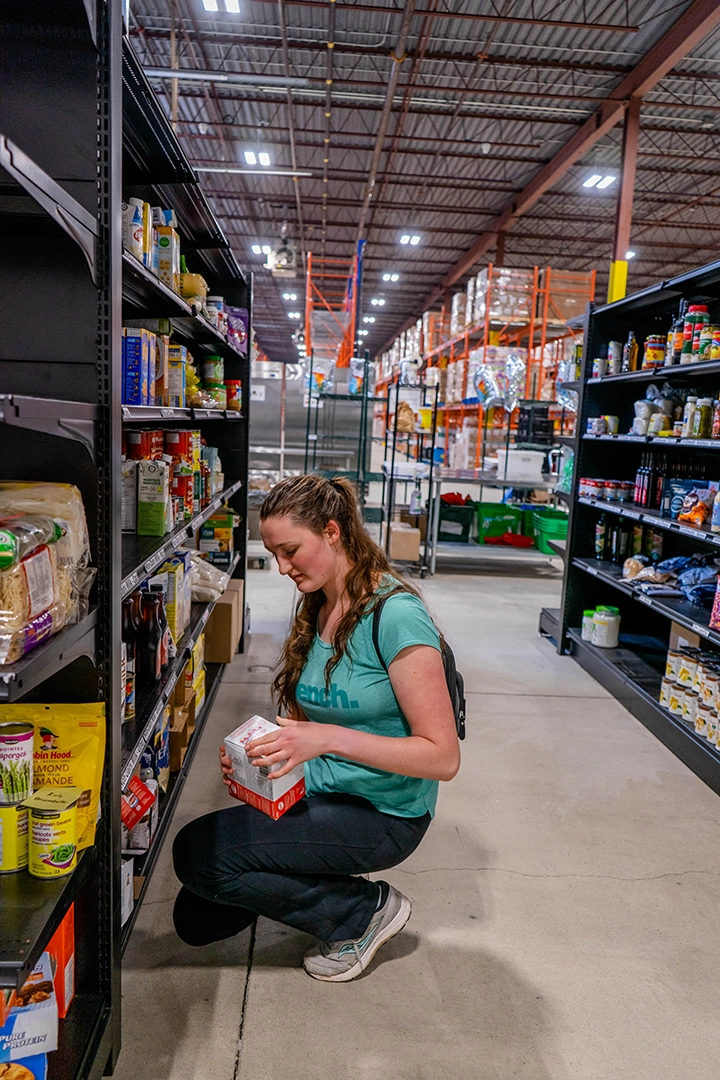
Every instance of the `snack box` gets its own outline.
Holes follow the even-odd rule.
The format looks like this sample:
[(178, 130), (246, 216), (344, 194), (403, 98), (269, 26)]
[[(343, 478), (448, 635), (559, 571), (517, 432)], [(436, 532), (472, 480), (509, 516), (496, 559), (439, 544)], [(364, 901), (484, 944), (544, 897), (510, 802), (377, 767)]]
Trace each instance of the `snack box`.
[(42, 1051), (40, 1056), (57, 1049), (58, 1029), (58, 1010), (54, 987), (54, 980), (51, 959), (48, 952), (44, 952), (31, 975), (21, 990), (14, 993), (11, 999), (9, 1014), (0, 1031), (0, 1062), (19, 1061), (28, 1056), (28, 1050)]
[(48, 1074), (48, 1055), (44, 1053), (20, 1059), (13, 1062), (6, 1073), (0, 1073), (0, 1077), (7, 1076), (8, 1080), (47, 1080)]
[(199, 715), (205, 702), (206, 694), (206, 672), (204, 666), (195, 677), (192, 686), (195, 696), (195, 713), (196, 717)]
[(54, 972), (54, 986), (59, 1018), (65, 1019), (75, 994), (75, 943), (74, 902), (66, 913), (62, 921), (49, 942), (47, 950), (50, 955)]
[(144, 329), (123, 328), (122, 355), (122, 403), (126, 405), (147, 405), (149, 401), (150, 355), (150, 339), (153, 335)]
[[(270, 732), (280, 730), (279, 726), (256, 714), (228, 735), (224, 740), (225, 752), (232, 762), (233, 770), (229, 790), (232, 796), (254, 807), (276, 820), (305, 795), (304, 769), (301, 764), (279, 779), (269, 780), (267, 767), (260, 768), (252, 764), (245, 751), (247, 743)], [(276, 768), (283, 767), (281, 762)]]

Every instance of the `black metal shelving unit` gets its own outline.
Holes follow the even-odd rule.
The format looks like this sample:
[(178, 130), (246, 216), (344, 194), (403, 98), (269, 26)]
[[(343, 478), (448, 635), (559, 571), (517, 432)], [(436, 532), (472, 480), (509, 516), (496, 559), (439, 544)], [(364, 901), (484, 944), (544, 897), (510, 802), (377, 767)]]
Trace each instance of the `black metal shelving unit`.
[[(119, 714), (121, 600), (172, 553), (226, 500), (239, 516), (232, 576), (244, 577), (248, 452), (249, 358), (128, 253), (121, 246), (121, 203), (132, 195), (175, 210), (184, 253), (192, 270), (202, 273), (213, 292), (251, 311), (251, 282), (242, 273), (190, 165), (123, 32), (121, 0), (60, 0), (49, 6), (36, 0), (7, 0), (0, 17), (0, 280), (12, 301), (0, 322), (0, 456), (2, 479), (73, 483), (84, 500), (97, 576), (87, 617), (52, 637), (15, 664), (0, 668), (0, 702), (104, 702), (106, 718), (106, 758), (96, 841), (67, 878), (45, 883), (22, 873), (0, 876), (0, 987), (21, 986), (71, 904), (75, 905), (77, 995), (66, 1019), (60, 1023), (59, 1048), (49, 1056), (49, 1080), (97, 1080), (112, 1072), (121, 1044), (121, 955), (133, 924), (120, 925), (121, 840), (120, 793), (212, 610), (212, 604), (193, 605), (191, 623), (160, 686), (140, 696), (136, 722), (123, 728)], [(225, 490), (209, 507), (164, 537), (146, 538), (120, 534), (121, 433), (123, 424), (198, 428), (224, 461)], [(227, 377), (243, 381), (244, 412), (121, 406), (121, 326), (129, 318), (170, 319), (174, 339), (188, 345), (198, 360), (207, 352), (223, 355)], [(209, 664), (205, 704), (184, 762), (160, 802), (160, 827), (141, 867), (146, 886), (224, 668)]]
[[(609, 341), (625, 341), (632, 329), (641, 345), (649, 333), (665, 333), (682, 299), (707, 303), (712, 323), (720, 319), (720, 261), (712, 263), (611, 304), (588, 307), (585, 322), (583, 365), (578, 387), (579, 399), (575, 461), (561, 611), (556, 622), (557, 635), (549, 633), (555, 612), (541, 612), (540, 628), (557, 642), (559, 652), (568, 652), (713, 789), (720, 794), (720, 751), (659, 704), (660, 685), (672, 622), (698, 636), (705, 648), (720, 650), (720, 633), (709, 626), (710, 610), (673, 597), (645, 595), (622, 577), (622, 567), (595, 558), (594, 529), (600, 513), (613, 520), (619, 517), (658, 530), (663, 539), (663, 556), (716, 552), (720, 538), (706, 527), (695, 528), (663, 516), (661, 510), (578, 495), (580, 477), (633, 480), (644, 453), (658, 451), (669, 464), (687, 462), (690, 452), (717, 466), (720, 479), (720, 440), (624, 434), (631, 430), (635, 400), (644, 397), (649, 383), (664, 384), (717, 398), (720, 385), (720, 362), (710, 361), (591, 378), (592, 360)], [(620, 647), (600, 650), (581, 638), (582, 611), (604, 603), (619, 607), (621, 615)], [(621, 435), (585, 435), (588, 416), (618, 415)]]

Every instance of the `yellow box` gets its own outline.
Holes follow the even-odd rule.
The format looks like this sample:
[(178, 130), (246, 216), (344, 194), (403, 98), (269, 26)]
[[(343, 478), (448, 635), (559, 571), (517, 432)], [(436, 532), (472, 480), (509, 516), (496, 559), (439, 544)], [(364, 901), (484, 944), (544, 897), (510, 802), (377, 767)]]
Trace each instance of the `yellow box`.
[(169, 561), (160, 568), (160, 572), (167, 574), (166, 613), (171, 634), (177, 645), (187, 625), (185, 621), (185, 599), (184, 566), (180, 561)]
[(197, 717), (200, 712), (205, 701), (206, 693), (206, 672), (204, 666), (196, 677), (192, 685), (195, 696), (195, 716)]

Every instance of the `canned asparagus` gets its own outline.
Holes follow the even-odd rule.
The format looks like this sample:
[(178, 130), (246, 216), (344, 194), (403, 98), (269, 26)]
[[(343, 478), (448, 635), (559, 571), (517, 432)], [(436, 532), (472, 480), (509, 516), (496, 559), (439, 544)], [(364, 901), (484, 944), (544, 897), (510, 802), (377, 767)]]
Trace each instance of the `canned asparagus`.
[(20, 803), (32, 793), (34, 728), (32, 724), (19, 722), (0, 723), (0, 805), (8, 805)]
[(16, 872), (26, 868), (28, 863), (28, 811), (22, 806), (1, 806), (0, 811), (0, 874)]

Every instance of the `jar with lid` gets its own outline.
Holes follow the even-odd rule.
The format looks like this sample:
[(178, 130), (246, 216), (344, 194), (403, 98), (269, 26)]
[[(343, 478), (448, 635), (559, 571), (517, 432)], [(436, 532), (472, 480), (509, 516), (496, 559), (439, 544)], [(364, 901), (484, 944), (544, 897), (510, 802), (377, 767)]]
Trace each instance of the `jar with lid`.
[(591, 641), (593, 634), (593, 618), (595, 614), (594, 608), (583, 611), (581, 627), (581, 639), (587, 641)]
[(686, 400), (683, 418), (682, 438), (687, 438), (692, 436), (698, 397), (691, 395)]
[(643, 369), (654, 369), (664, 365), (665, 359), (665, 353), (666, 339), (665, 335), (654, 334), (647, 337), (645, 344), (642, 366)]
[(712, 423), (713, 403), (711, 398), (698, 398), (696, 408), (693, 420), (693, 425), (692, 436), (697, 438), (710, 439), (712, 430)]
[(659, 702), (661, 706), (667, 709), (669, 705), (669, 698), (673, 685), (672, 681), (666, 677), (664, 677), (661, 682), (661, 688)]
[(682, 706), (682, 717), (684, 721), (690, 725), (694, 725), (696, 721), (697, 708), (699, 703), (699, 699), (697, 694), (690, 690), (686, 690), (684, 694)]
[(703, 326), (700, 333), (698, 354), (697, 359), (701, 361), (711, 360), (712, 356), (712, 345), (714, 337), (719, 328), (714, 325), (708, 324)]
[(620, 615), (613, 611), (597, 609), (593, 617), (593, 625), (592, 644), (601, 648), (614, 648), (618, 646), (619, 642)]
[(705, 305), (696, 305), (696, 314), (693, 328), (692, 349), (693, 362), (697, 362), (700, 358), (700, 341), (701, 335), (705, 327), (708, 326), (710, 321), (707, 306)]

